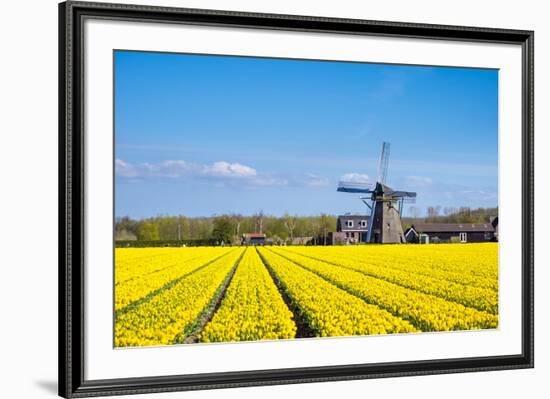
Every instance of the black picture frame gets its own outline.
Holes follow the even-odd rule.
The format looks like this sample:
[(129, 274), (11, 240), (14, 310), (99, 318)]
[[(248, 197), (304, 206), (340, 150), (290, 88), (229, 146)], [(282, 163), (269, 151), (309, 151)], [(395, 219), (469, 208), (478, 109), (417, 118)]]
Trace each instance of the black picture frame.
[[(378, 21), (287, 15), (263, 14), (240, 12), (68, 1), (59, 5), (59, 395), (67, 398), (106, 395), (116, 395), (281, 384), (287, 384), (328, 381), (527, 368), (534, 367), (534, 169), (534, 32), (530, 31)], [(83, 73), (83, 20), (88, 17), (137, 21), (203, 24), (222, 26), (279, 29), (296, 31), (325, 32), (410, 38), (424, 38), (522, 45), (522, 229), (522, 258), (522, 354), (518, 355), (352, 365), (197, 374), (99, 380), (85, 380), (84, 375), (84, 182)]]

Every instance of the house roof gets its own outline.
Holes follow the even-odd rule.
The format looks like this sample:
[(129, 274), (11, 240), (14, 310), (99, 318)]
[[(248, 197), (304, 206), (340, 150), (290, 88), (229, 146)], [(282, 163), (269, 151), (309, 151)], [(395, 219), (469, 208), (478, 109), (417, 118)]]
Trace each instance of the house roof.
[(421, 233), (451, 232), (494, 232), (494, 226), (490, 223), (473, 224), (469, 223), (416, 223), (412, 226), (416, 232)]
[[(353, 232), (364, 232), (368, 231), (368, 221), (369, 216), (365, 215), (342, 215), (338, 217), (337, 228), (338, 231)], [(347, 227), (346, 225), (348, 221), (353, 221), (353, 227)], [(367, 224), (363, 228), (361, 225), (361, 221), (367, 222)]]
[(266, 234), (260, 233), (247, 233), (242, 235), (246, 238), (252, 239), (253, 238), (266, 238)]
[(342, 221), (350, 220), (357, 221), (364, 220), (368, 220), (370, 216), (366, 215), (341, 215), (337, 217), (339, 218), (338, 219)]

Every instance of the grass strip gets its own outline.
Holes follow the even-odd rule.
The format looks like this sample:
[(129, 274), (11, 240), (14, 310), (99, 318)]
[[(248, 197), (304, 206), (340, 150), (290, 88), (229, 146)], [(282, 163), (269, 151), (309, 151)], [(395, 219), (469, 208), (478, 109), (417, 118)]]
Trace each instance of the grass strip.
[(287, 289), (282, 281), (271, 267), (260, 251), (255, 248), (263, 263), (272, 278), (274, 283), (288, 308), (293, 314), (293, 318), (297, 328), (296, 334), (296, 338), (300, 338), (315, 337), (316, 335), (310, 326), (307, 319), (299, 307), (292, 299), (289, 295)]
[(207, 323), (211, 320), (213, 316), (220, 306), (222, 301), (225, 296), (226, 291), (234, 275), (237, 268), (247, 249), (241, 253), (241, 254), (230, 271), (227, 276), (222, 282), (216, 291), (211, 300), (199, 314), (193, 323), (192, 323), (185, 328), (183, 332), (174, 339), (174, 344), (191, 343), (195, 343), (199, 342), (198, 336), (204, 328)]

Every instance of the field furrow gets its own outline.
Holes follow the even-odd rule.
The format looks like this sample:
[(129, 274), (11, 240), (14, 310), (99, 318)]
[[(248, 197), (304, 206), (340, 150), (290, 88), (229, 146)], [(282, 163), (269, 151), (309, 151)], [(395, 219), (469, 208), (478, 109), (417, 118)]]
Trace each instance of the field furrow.
[(440, 331), (474, 329), (496, 328), (498, 324), (498, 316), (489, 313), (466, 307), (458, 303), (447, 301), (436, 296), (426, 294), (416, 291), (342, 267), (298, 255), (291, 251), (274, 248), (271, 251), (314, 273), (341, 288), (363, 299), (369, 303), (375, 304), (395, 315), (404, 318), (423, 331)]
[(296, 265), (287, 259), (267, 249), (263, 248), (259, 250), (266, 263), (273, 271), (292, 300), (301, 310), (311, 329), (319, 336), (339, 336), (395, 333), (416, 331), (415, 327), (408, 322), (391, 314), (375, 305), (369, 304), (328, 282), (314, 273)]
[[(367, 256), (359, 259), (351, 257), (341, 256), (337, 254), (316, 253), (312, 251), (298, 251), (285, 249), (286, 253), (291, 253), (304, 259), (321, 260), (359, 272), (369, 276), (381, 279), (413, 290), (432, 295), (470, 307), (495, 314), (498, 312), (498, 292), (490, 288), (478, 287), (466, 284), (461, 284), (429, 276), (386, 266), (390, 262), (374, 264)], [(409, 269), (414, 270), (415, 266), (412, 262)]]
[(115, 249), (115, 347), (163, 345), (204, 342), (230, 342), (311, 337), (327, 337), (432, 331), (490, 329), (498, 327), (498, 243), (471, 244), (316, 246), (200, 247), (171, 248)]
[(220, 342), (294, 338), (296, 333), (296, 326), (292, 318), (292, 313), (285, 304), (268, 272), (254, 248), (248, 248), (245, 253), (237, 268), (218, 310), (200, 335), (200, 340), (204, 342)]
[(175, 285), (150, 299), (128, 312), (117, 317), (115, 321), (115, 346), (143, 346), (172, 344), (196, 320), (204, 309), (210, 304), (211, 300), (243, 254), (244, 249), (233, 249), (227, 255), (222, 257), (203, 268), (178, 281)]

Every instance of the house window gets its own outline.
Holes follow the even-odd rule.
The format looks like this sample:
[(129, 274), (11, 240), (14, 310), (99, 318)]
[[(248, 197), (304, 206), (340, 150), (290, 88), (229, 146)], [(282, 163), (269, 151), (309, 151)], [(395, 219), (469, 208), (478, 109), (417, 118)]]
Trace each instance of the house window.
[(464, 243), (467, 242), (467, 233), (460, 233), (460, 242)]
[(360, 224), (361, 228), (366, 228), (367, 226), (367, 221), (365, 220), (361, 220)]
[(346, 223), (346, 227), (349, 228), (353, 228), (353, 220), (347, 220)]

